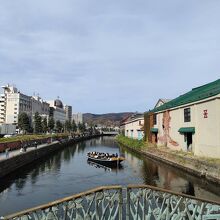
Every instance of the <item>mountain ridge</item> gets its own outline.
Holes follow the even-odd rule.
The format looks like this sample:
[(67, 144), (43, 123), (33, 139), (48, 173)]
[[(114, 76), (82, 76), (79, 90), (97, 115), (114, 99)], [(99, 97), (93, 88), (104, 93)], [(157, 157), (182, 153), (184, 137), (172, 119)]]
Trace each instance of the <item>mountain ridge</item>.
[(89, 125), (90, 126), (98, 125), (107, 126), (118, 126), (120, 125), (120, 121), (127, 117), (128, 117), (134, 113), (132, 112), (121, 112), (119, 113), (106, 113), (102, 114), (86, 113), (83, 114), (83, 121)]

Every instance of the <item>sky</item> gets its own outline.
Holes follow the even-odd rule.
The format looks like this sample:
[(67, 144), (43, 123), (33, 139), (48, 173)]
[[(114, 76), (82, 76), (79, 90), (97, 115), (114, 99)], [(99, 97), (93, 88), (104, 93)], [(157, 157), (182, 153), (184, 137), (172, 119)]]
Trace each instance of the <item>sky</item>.
[(220, 0), (214, 0), (87, 0), (0, 0), (0, 85), (13, 84), (24, 94), (31, 95), (38, 93), (45, 100), (53, 100), (59, 96), (64, 104), (72, 105), (75, 112), (107, 113), (112, 112), (136, 111), (143, 112), (153, 108), (159, 98), (174, 98), (198, 86), (220, 79)]

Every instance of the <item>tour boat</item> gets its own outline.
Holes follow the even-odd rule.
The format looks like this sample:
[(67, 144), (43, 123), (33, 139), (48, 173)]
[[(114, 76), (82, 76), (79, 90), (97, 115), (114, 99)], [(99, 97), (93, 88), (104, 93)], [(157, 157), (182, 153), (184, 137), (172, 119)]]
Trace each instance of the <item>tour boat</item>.
[[(111, 167), (115, 167), (119, 166), (121, 162), (125, 160), (125, 158), (116, 156), (115, 157), (110, 155), (109, 156), (109, 157), (104, 156), (100, 156), (90, 153), (87, 154), (88, 161), (90, 161), (106, 166)], [(100, 155), (103, 153), (99, 153)]]

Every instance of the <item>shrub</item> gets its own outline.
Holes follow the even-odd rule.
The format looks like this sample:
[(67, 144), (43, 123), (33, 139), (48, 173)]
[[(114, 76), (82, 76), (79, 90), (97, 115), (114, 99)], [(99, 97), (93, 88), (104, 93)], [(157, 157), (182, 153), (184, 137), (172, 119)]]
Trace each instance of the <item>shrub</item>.
[(116, 138), (116, 139), (120, 144), (130, 147), (136, 148), (140, 148), (145, 146), (145, 144), (143, 140), (132, 139), (121, 135), (118, 135)]

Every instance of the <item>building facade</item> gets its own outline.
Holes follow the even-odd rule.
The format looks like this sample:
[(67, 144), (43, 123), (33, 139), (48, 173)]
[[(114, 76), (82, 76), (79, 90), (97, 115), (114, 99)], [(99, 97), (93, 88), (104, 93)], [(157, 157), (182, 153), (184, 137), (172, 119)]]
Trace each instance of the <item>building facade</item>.
[(44, 118), (48, 119), (49, 115), (49, 104), (45, 101), (44, 101), (38, 96), (33, 96), (31, 97), (32, 105), (32, 119), (37, 111), (41, 117)]
[(81, 123), (82, 125), (83, 121), (83, 114), (81, 113), (74, 113), (72, 116), (72, 118), (75, 122), (77, 124)]
[(0, 95), (0, 123), (3, 124), (12, 124), (17, 125), (18, 121), (18, 118), (19, 114), (25, 112), (29, 117), (31, 122), (33, 122), (34, 115), (37, 111), (42, 117), (48, 117), (49, 115), (49, 104), (42, 100), (40, 97), (36, 96), (29, 96), (22, 93), (14, 86), (7, 85), (2, 87), (5, 93)]
[(144, 118), (143, 114), (135, 114), (131, 116), (124, 121), (123, 122), (120, 126), (120, 130), (124, 133), (125, 136), (131, 138), (131, 139), (135, 139), (142, 140), (143, 138), (143, 134), (144, 134), (143, 130), (144, 122)]
[(65, 123), (66, 119), (66, 113), (63, 107), (63, 104), (61, 100), (57, 99), (56, 100), (48, 101), (50, 107), (49, 116), (53, 118), (55, 122), (58, 121), (59, 121), (63, 124)]
[(4, 118), (2, 121), (7, 124), (17, 124), (18, 122), (18, 117), (19, 113), (25, 112), (30, 118), (32, 115), (32, 106), (31, 97), (23, 94), (19, 91), (18, 91), (16, 87), (7, 85), (2, 87), (4, 90), (4, 100), (5, 98), (4, 107), (5, 113)]
[(158, 107), (147, 113), (147, 117), (145, 119), (146, 135), (149, 141), (158, 145), (159, 146), (166, 146), (174, 150), (192, 151), (196, 155), (216, 158), (220, 158), (220, 80), (218, 80), (213, 82), (193, 89), (189, 92), (174, 99)]
[(6, 102), (5, 98), (5, 94), (0, 94), (0, 124), (5, 123), (5, 119), (6, 109), (6, 103), (4, 102)]
[(65, 109), (66, 116), (66, 120), (70, 121), (71, 123), (72, 119), (72, 106), (67, 105), (66, 104), (64, 109)]

